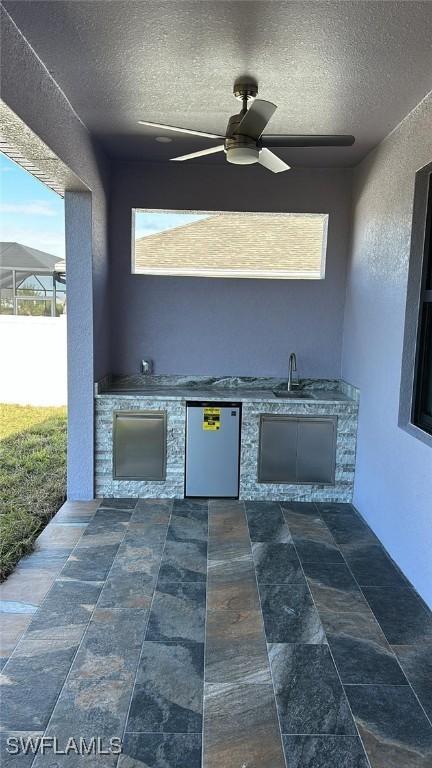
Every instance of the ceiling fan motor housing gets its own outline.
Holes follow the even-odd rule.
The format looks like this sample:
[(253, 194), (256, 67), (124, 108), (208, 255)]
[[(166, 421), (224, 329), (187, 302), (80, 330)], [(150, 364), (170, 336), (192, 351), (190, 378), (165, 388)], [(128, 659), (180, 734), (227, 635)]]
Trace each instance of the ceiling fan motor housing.
[(257, 97), (258, 91), (258, 86), (256, 82), (247, 78), (240, 78), (234, 83), (233, 92), (234, 96), (239, 100), (244, 102), (245, 100), (250, 101)]

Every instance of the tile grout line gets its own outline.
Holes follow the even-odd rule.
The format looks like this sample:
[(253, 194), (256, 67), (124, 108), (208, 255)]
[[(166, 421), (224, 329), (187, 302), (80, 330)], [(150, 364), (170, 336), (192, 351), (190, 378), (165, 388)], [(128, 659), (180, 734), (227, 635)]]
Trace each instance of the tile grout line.
[[(135, 671), (134, 679), (131, 688), (131, 692), (129, 700), (129, 704), (126, 713), (124, 726), (122, 736), (122, 751), (128, 721), (139, 670), (145, 643), (148, 626), (154, 599), (157, 589), (158, 580), (166, 545), (169, 527), (171, 523), (174, 500), (170, 498), (170, 511), (163, 544), (160, 555), (159, 566), (157, 570), (153, 592), (144, 629), (142, 642)], [(118, 766), (123, 753), (121, 752), (118, 757), (115, 765)]]
[[(276, 691), (273, 673), (269, 655), (267, 637), (265, 629), (264, 615), (262, 605), (255, 562), (253, 556), (253, 545), (250, 532), (249, 522), (246, 511), (246, 503), (243, 501), (244, 511), (248, 533), (250, 545), (256, 587), (260, 609), (263, 632), (265, 643), (268, 667), (269, 667), (271, 681), (278, 725), (279, 727), (279, 733), (283, 759), (287, 767), (282, 728), (278, 706), (277, 702)], [(286, 525), (285, 519), (282, 513), (283, 519)]]
[[(127, 731), (127, 734), (140, 735), (142, 734), (147, 735), (156, 735), (160, 736), (167, 735), (185, 735), (196, 736), (200, 734), (198, 732), (180, 731), (165, 731), (161, 732), (149, 731)], [(355, 734), (337, 734), (303, 733), (298, 733), (294, 734), (285, 734), (283, 735), (296, 736), (303, 736), (320, 737), (325, 738), (328, 736), (333, 739), (334, 738), (356, 738)], [(248, 685), (260, 685), (262, 684), (246, 684)], [(287, 644), (290, 645), (296, 645), (294, 644)]]
[(377, 687), (386, 687), (405, 688), (410, 687), (408, 681), (405, 683), (343, 683), (344, 687), (372, 687), (370, 686)]
[[(361, 594), (365, 600), (368, 607), (375, 622), (383, 634), (388, 645), (398, 665), (407, 681), (407, 685), (410, 687), (413, 694), (425, 716), (428, 722), (432, 727), (432, 719), (428, 715), (414, 689), (414, 688), (404, 670), (396, 653), (394, 652), (389, 640), (377, 618), (374, 613), (368, 601), (366, 596), (363, 591), (362, 586), (358, 582), (356, 577), (351, 569), (343, 551), (342, 551), (338, 545), (339, 550), (341, 553), (344, 563), (353, 579)], [(410, 588), (414, 595), (417, 596), (417, 594), (408, 581), (408, 588)], [(379, 683), (372, 683), (371, 685), (382, 685), (391, 686), (391, 684)], [(323, 521), (328, 529), (325, 519), (321, 517), (318, 507), (317, 508), (318, 514)], [(392, 589), (392, 587), (373, 587), (371, 588)], [(371, 530), (367, 523), (361, 518), (367, 527)], [(352, 506), (354, 511), (359, 515), (359, 514), (353, 505)], [(385, 549), (386, 548), (382, 547), (385, 554), (387, 554)], [(357, 685), (355, 684), (345, 684), (348, 685)], [(398, 684), (401, 685), (406, 685), (404, 684)], [(404, 589), (407, 587), (403, 587)]]
[[(104, 587), (108, 579), (117, 556), (118, 550), (126, 535), (130, 521), (128, 521), (121, 541), (108, 571), (106, 575), (105, 579), (97, 581), (81, 580), (88, 583), (101, 583), (103, 584), (95, 604), (91, 613), (76, 651), (73, 657), (66, 676), (56, 699), (46, 726), (43, 732), (46, 735), (61, 695), (69, 679), (75, 661), (82, 646), (98, 604), (101, 595)], [(37, 753), (31, 763), (31, 768), (35, 765), (38, 758)], [(95, 515), (92, 518), (88, 523), (82, 534), (83, 536), (87, 528), (91, 521), (92, 522)], [(82, 538), (81, 536), (76, 545), (77, 547)], [(95, 512), (100, 509), (100, 505), (95, 511)], [(119, 511), (130, 511), (128, 510), (116, 510)]]
[[(298, 558), (302, 572), (304, 576), (308, 590), (322, 627), (327, 647), (329, 650), (330, 655), (344, 695), (346, 703), (352, 718), (354, 726), (356, 730), (368, 764), (370, 768), (372, 768), (367, 751), (362, 739), (347, 696), (346, 697), (345, 689), (329, 644), (327, 639), (327, 635), (322, 624), (320, 613), (316, 604), (305, 573), (303, 567), (301, 560), (298, 554), (294, 539), (292, 539), (294, 548)], [(289, 523), (286, 519), (282, 505), (280, 506), (283, 517), (290, 531)], [(316, 510), (321, 520), (321, 518), (317, 505), (313, 502)], [(335, 540), (335, 545), (339, 550), (339, 548)]]
[(203, 695), (202, 702), (202, 717), (201, 740), (201, 768), (204, 768), (204, 760), (205, 756), (204, 751), (204, 732), (205, 714), (206, 692), (206, 659), (207, 637), (208, 598), (208, 582), (209, 560), (210, 528), (210, 498), (207, 502), (207, 537), (206, 560), (206, 579), (205, 584), (206, 586), (204, 622), (204, 635), (203, 668), (203, 680), (202, 691)]
[[(63, 571), (81, 540), (88, 526), (92, 521), (99, 507), (96, 507), (91, 518), (83, 528), (81, 536), (78, 539), (68, 556), (66, 561), (54, 579), (52, 584), (43, 598), (41, 604), (37, 606), (37, 610), (32, 614), (32, 618), (27, 627), (19, 639), (1, 671), (3, 673), (7, 665), (22, 641), (27, 634), (31, 625), (31, 624), (38, 614), (54, 587), (57, 580), (59, 580)], [(77, 581), (83, 581), (79, 579), (70, 579)], [(96, 581), (91, 583), (97, 583)]]

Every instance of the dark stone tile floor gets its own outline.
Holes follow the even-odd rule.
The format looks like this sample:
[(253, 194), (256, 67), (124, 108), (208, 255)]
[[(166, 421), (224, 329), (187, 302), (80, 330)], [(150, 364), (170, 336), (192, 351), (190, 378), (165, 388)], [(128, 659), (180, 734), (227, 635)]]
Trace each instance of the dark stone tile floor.
[(158, 642), (146, 641), (143, 646), (136, 679), (127, 725), (128, 730), (132, 733), (191, 733), (200, 734), (202, 729), (203, 680), (204, 666), (204, 644), (185, 641), (169, 642)]
[[(0, 749), (2, 766), (113, 768), (259, 768), (432, 768), (432, 615), (355, 509), (350, 504), (330, 504), (183, 500), (105, 499), (99, 504), (66, 504), (41, 537), (35, 553), (26, 558), (0, 591), (0, 610), (4, 619)], [(99, 737), (105, 749), (111, 737), (122, 739), (122, 754), (55, 754), (51, 751), (13, 755), (6, 751), (8, 737), (37, 738), (56, 737), (60, 750), (72, 739)]]
[(311, 734), (356, 735), (356, 730), (350, 710), (328, 646), (322, 637), (318, 644), (303, 642), (296, 643), (284, 642), (269, 645), (269, 654), (280, 721), (281, 729), (284, 734)]

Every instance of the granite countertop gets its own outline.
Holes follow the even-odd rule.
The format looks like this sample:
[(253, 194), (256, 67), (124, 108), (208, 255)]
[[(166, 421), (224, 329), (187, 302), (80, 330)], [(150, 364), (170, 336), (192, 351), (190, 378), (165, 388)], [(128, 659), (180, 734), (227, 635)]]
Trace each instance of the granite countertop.
[[(355, 403), (355, 399), (341, 391), (338, 380), (309, 379), (302, 380), (298, 397), (279, 398), (274, 395), (273, 389), (283, 389), (285, 383), (283, 379), (264, 378), (228, 377), (220, 378), (176, 376), (178, 377), (158, 376), (146, 377), (134, 375), (119, 377), (110, 377), (96, 385), (96, 397), (111, 397), (116, 396), (163, 400), (234, 401), (312, 403)], [(302, 393), (307, 393), (308, 397), (302, 397)]]

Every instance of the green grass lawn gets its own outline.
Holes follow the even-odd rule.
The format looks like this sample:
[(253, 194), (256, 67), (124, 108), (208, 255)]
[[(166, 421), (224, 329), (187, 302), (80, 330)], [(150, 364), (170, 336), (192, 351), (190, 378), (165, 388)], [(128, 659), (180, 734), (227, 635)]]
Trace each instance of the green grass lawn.
[(8, 575), (22, 556), (33, 548), (34, 540), (65, 499), (66, 479), (66, 408), (38, 407), (0, 404), (0, 582)]

